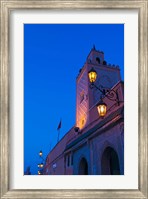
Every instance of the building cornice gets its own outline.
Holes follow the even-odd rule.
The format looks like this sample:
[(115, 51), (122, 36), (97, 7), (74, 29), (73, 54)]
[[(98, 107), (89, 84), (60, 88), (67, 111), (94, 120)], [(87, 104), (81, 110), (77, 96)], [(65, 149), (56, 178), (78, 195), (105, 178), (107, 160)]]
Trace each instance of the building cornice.
[(100, 134), (105, 130), (106, 130), (112, 126), (116, 125), (116, 122), (124, 118), (124, 107), (120, 107), (117, 111), (111, 114), (107, 117), (105, 118), (97, 124), (95, 126), (84, 133), (76, 139), (67, 145), (65, 149), (65, 152), (69, 151), (69, 149), (74, 148), (76, 148), (74, 147), (80, 144), (78, 143), (85, 144), (81, 141), (85, 142), (89, 139), (95, 136), (99, 133)]

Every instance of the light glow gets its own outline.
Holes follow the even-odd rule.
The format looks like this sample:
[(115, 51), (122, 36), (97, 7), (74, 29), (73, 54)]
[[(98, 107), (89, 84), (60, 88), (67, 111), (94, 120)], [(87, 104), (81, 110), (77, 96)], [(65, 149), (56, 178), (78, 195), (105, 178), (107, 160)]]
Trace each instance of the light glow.
[(41, 163), (40, 166), (41, 169), (43, 167), (43, 163)]
[(38, 171), (38, 175), (41, 175), (41, 173), (42, 172)]
[(92, 68), (88, 73), (89, 79), (91, 83), (94, 83), (96, 81), (97, 75), (96, 71)]
[(39, 156), (42, 156), (42, 151), (40, 151), (39, 154)]
[(86, 121), (86, 120), (85, 116), (82, 116), (80, 122), (79, 120), (79, 125), (78, 125), (81, 130), (85, 125)]
[(104, 104), (99, 104), (97, 107), (99, 115), (99, 116), (104, 117), (106, 114), (107, 110), (107, 106)]

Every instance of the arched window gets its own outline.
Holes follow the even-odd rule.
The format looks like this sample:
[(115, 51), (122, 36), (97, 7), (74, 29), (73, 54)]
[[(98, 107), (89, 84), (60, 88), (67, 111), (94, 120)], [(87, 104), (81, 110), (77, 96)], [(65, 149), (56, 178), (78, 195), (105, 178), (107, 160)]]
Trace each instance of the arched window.
[(100, 58), (98, 57), (96, 57), (96, 61), (100, 64)]
[(104, 59), (103, 64), (103, 65), (107, 65), (107, 63)]
[(83, 157), (80, 161), (79, 165), (79, 169), (78, 174), (81, 175), (88, 175), (88, 164), (86, 159), (84, 158)]
[(101, 161), (101, 165), (102, 175), (120, 175), (120, 171), (119, 162), (118, 156), (115, 150), (112, 147), (108, 147), (104, 150)]

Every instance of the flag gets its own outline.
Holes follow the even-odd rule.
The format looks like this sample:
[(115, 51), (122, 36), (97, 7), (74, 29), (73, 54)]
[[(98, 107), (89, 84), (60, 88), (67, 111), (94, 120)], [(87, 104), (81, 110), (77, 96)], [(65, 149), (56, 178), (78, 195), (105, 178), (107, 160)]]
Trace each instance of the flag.
[(60, 121), (57, 129), (58, 131), (61, 127), (61, 120)]

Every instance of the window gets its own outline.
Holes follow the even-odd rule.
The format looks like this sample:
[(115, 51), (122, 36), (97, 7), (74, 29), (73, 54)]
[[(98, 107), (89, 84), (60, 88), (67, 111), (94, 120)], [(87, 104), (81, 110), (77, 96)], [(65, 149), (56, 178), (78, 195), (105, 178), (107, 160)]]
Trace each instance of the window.
[(71, 154), (71, 165), (73, 165), (73, 154)]
[(100, 58), (98, 57), (96, 57), (96, 61), (100, 64)]
[(86, 120), (85, 116), (82, 116), (79, 122), (79, 127), (81, 130), (84, 126), (86, 122)]
[(84, 91), (85, 90), (81, 91), (80, 96), (80, 102), (81, 104), (84, 99)]
[(103, 65), (107, 65), (107, 63), (104, 59), (103, 64)]
[(67, 165), (69, 168), (70, 164), (70, 155), (68, 155), (67, 158)]
[(82, 119), (82, 127), (84, 124), (84, 119)]
[(69, 154), (68, 156), (67, 154), (67, 167), (69, 167), (73, 165), (73, 154)]

